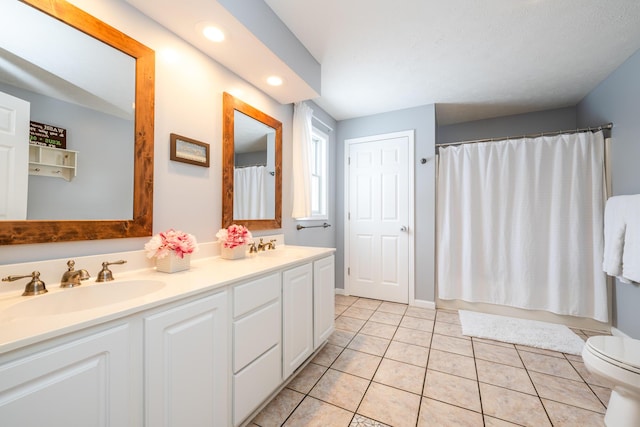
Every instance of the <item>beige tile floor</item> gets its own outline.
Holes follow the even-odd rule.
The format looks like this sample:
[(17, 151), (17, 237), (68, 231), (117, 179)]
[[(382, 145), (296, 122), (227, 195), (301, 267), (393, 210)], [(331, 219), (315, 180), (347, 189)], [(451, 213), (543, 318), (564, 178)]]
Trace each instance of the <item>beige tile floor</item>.
[[(580, 357), (546, 350), (462, 336), (457, 311), (419, 309), (405, 305), (355, 297), (336, 295), (336, 330), (325, 347), (265, 408), (252, 422), (250, 426), (346, 426), (430, 426), (476, 426), (497, 427), (520, 426), (604, 426), (603, 419), (610, 393), (609, 384), (588, 374)], [(585, 340), (593, 332), (573, 330)]]

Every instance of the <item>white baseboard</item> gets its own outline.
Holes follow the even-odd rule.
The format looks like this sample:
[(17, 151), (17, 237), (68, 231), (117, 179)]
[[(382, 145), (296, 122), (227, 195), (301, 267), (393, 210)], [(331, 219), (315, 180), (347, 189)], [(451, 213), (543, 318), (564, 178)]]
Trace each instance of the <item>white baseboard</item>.
[(616, 336), (626, 338), (631, 338), (630, 336), (616, 328), (616, 327), (611, 326), (611, 332), (613, 336)]
[(417, 300), (413, 299), (415, 300), (410, 301), (410, 306), (413, 306), (421, 308), (430, 309), (436, 309), (436, 307), (435, 302), (426, 300)]
[[(436, 307), (435, 302), (431, 301), (423, 300), (411, 300), (409, 303), (410, 306), (414, 306), (420, 308), (431, 309), (435, 309)], [(349, 294), (342, 288), (335, 288), (335, 294), (338, 295), (343, 295), (348, 296)]]

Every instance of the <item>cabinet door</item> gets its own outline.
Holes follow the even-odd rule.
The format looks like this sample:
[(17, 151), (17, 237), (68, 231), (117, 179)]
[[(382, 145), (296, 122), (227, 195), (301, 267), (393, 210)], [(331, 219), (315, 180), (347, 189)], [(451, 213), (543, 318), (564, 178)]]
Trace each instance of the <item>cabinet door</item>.
[(323, 342), (327, 340), (334, 330), (334, 319), (335, 307), (334, 303), (335, 295), (335, 276), (334, 257), (333, 255), (314, 262), (314, 350), (318, 348)]
[(132, 406), (137, 406), (132, 400), (130, 329), (127, 323), (73, 340), (16, 360), (4, 362), (0, 358), (0, 424), (7, 427), (38, 426), (132, 426), (131, 415)]
[(227, 292), (222, 292), (152, 315), (145, 319), (145, 420), (148, 427), (165, 426), (183, 427), (188, 426), (229, 426), (229, 384), (227, 298)]
[(295, 370), (313, 351), (313, 276), (311, 263), (283, 272), (283, 376), (286, 380)]

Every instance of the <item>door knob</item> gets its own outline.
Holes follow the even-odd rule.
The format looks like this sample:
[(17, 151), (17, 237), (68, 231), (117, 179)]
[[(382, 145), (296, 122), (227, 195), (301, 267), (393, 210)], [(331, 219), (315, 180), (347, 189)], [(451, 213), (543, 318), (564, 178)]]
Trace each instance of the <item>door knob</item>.
[(401, 226), (400, 231), (405, 232), (407, 231), (407, 227), (405, 226)]

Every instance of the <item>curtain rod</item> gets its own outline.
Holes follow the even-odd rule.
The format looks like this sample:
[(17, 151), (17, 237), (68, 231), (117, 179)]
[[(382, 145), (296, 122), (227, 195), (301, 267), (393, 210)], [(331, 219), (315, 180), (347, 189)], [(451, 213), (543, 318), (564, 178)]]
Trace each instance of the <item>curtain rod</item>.
[(263, 167), (267, 167), (267, 165), (265, 164), (250, 164), (246, 165), (242, 165), (234, 166), (234, 167), (239, 169), (240, 168), (258, 167), (263, 166)]
[(327, 128), (331, 133), (333, 130), (333, 128), (318, 118), (314, 116), (312, 116), (312, 119), (316, 121)]
[(591, 127), (568, 130), (545, 132), (527, 135), (503, 137), (497, 138), (492, 138), (473, 140), (446, 143), (436, 144), (436, 148), (449, 146), (469, 144), (473, 143), (492, 142), (501, 141), (519, 138), (532, 138), (546, 136), (551, 136), (563, 134), (569, 134), (585, 132), (595, 132), (603, 130), (609, 130), (613, 128), (613, 122), (595, 127)]

